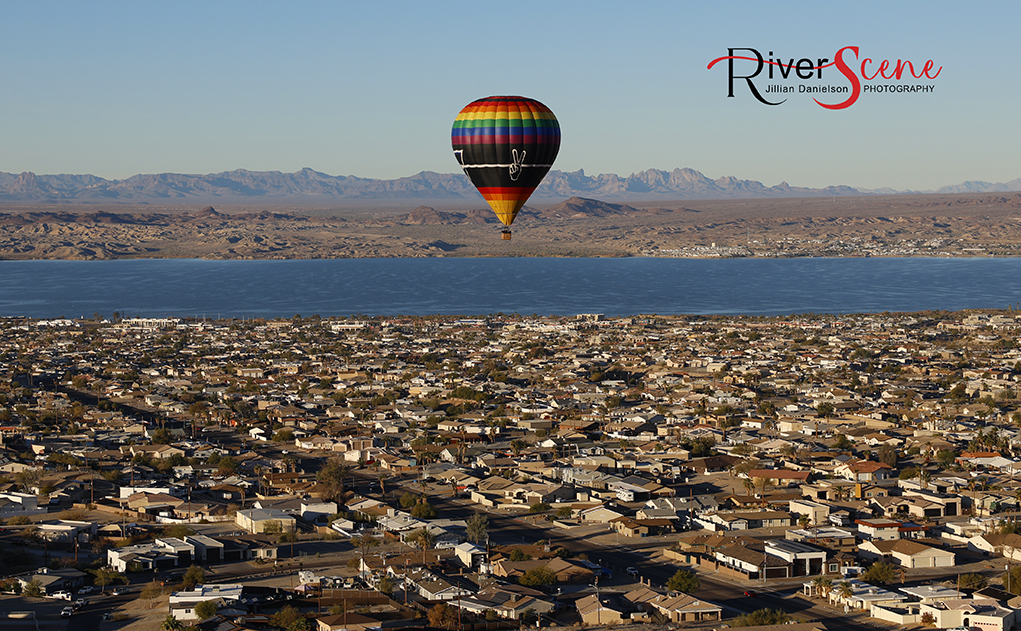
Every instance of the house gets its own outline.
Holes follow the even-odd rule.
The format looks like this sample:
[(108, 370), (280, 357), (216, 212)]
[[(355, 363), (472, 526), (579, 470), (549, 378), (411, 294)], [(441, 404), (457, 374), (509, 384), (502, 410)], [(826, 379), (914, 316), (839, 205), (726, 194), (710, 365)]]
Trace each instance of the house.
[(74, 592), (83, 586), (87, 573), (70, 568), (64, 568), (54, 569), (41, 568), (37, 573), (17, 578), (23, 589), (33, 581), (39, 584), (43, 594), (48, 595), (60, 591)]
[(850, 584), (852, 593), (848, 596), (841, 596), (839, 589), (832, 589), (829, 593), (828, 598), (832, 604), (844, 607), (845, 612), (851, 609), (868, 610), (872, 605), (889, 606), (895, 606), (907, 600), (907, 595), (889, 591), (857, 580), (852, 579), (845, 582)]
[(977, 628), (986, 631), (1006, 631), (1013, 626), (1015, 614), (1014, 610), (1000, 605), (995, 599), (945, 599), (932, 603), (924, 603), (920, 605), (921, 615), (930, 614), (933, 618), (936, 627), (941, 629), (956, 628)]
[[(681, 593), (673, 596), (659, 596), (646, 602), (674, 622), (698, 622), (714, 620), (721, 620), (722, 607), (696, 598), (690, 595)], [(625, 594), (625, 598), (630, 600), (633, 593)]]
[(719, 512), (696, 519), (696, 523), (714, 524), (715, 526), (705, 525), (708, 528), (727, 530), (739, 530), (776, 527), (791, 527), (793, 523), (793, 518), (790, 513), (778, 511), (757, 511), (753, 512), (739, 512), (727, 513)]
[(620, 513), (604, 506), (598, 506), (593, 508), (582, 511), (579, 516), (582, 521), (601, 523), (607, 523), (624, 516)]
[(858, 460), (848, 462), (836, 467), (835, 473), (849, 480), (862, 483), (875, 483), (888, 479), (895, 468), (880, 462)]
[(625, 606), (621, 601), (606, 594), (598, 595), (593, 594), (576, 600), (576, 607), (584, 625), (622, 625), (626, 619)]
[(827, 573), (825, 565), (827, 554), (825, 550), (809, 544), (785, 539), (767, 541), (764, 550), (766, 554), (786, 560), (790, 566), (790, 576), (812, 576)]
[(843, 529), (831, 527), (819, 527), (815, 528), (786, 530), (785, 538), (789, 540), (810, 543), (830, 550), (852, 552), (857, 550), (857, 539), (854, 533)]
[(214, 585), (198, 585), (193, 590), (174, 592), (169, 596), (169, 612), (171, 616), (181, 621), (200, 620), (195, 610), (197, 604), (211, 600), (216, 600), (226, 605), (237, 605), (242, 599), (243, 586), (239, 584), (216, 584)]
[(6, 519), (14, 516), (25, 515), (25, 516), (37, 514), (46, 513), (47, 509), (38, 507), (38, 502), (36, 494), (31, 494), (8, 491), (0, 493), (0, 518)]
[(733, 545), (716, 549), (713, 553), (716, 570), (724, 569), (723, 575), (729, 574), (743, 577), (748, 580), (757, 580), (762, 579), (762, 573), (764, 569), (767, 578), (788, 578), (790, 574), (790, 567), (787, 561), (768, 554), (761, 547), (752, 545)]
[(184, 537), (184, 541), (192, 547), (193, 551), (193, 558), (198, 562), (204, 564), (219, 564), (224, 558), (224, 544), (217, 540), (207, 536), (198, 534), (190, 535)]
[(420, 571), (420, 576), (415, 577), (415, 573), (409, 571), (405, 578), (425, 601), (446, 601), (455, 600), (473, 594), (467, 587), (459, 584), (454, 580), (425, 571)]
[(270, 508), (271, 509), (250, 509), (237, 511), (235, 521), (238, 525), (253, 534), (259, 534), (267, 532), (294, 532), (296, 527), (296, 519), (282, 510)]
[[(809, 471), (796, 471), (784, 469), (754, 469), (748, 472), (748, 477), (758, 484), (774, 483), (780, 485), (800, 485), (808, 482), (811, 472)], [(763, 479), (766, 482), (758, 482)]]
[(391, 620), (382, 617), (386, 614), (367, 614), (351, 612), (340, 613), (316, 618), (316, 631), (385, 631), (401, 629), (405, 627), (413, 627), (420, 623), (418, 620), (410, 619)]
[(859, 536), (865, 540), (890, 540), (900, 538), (900, 534), (901, 522), (887, 519), (860, 519), (853, 522), (858, 526)]
[(1021, 560), (1021, 535), (1015, 534), (996, 534), (989, 533), (972, 536), (967, 541), (968, 550), (980, 552), (987, 555), (998, 555), (1011, 560)]
[(788, 509), (791, 513), (802, 516), (807, 517), (809, 524), (816, 525), (821, 525), (827, 523), (830, 510), (830, 505), (824, 504), (806, 499), (795, 499), (788, 502)]
[(953, 552), (930, 546), (908, 539), (898, 539), (896, 540), (872, 540), (863, 542), (859, 547), (859, 556), (871, 560), (890, 560), (905, 568), (938, 567), (951, 567), (955, 565), (955, 556)]
[(541, 614), (548, 614), (554, 611), (557, 607), (556, 603), (548, 598), (543, 592), (519, 585), (506, 584), (490, 586), (456, 602), (459, 607), (476, 614), (485, 615), (490, 611), (494, 611), (499, 617), (515, 620), (520, 619), (525, 612), (529, 610)]
[(537, 568), (544, 568), (554, 573), (557, 577), (558, 583), (568, 584), (590, 582), (595, 576), (595, 572), (581, 563), (556, 557), (551, 559), (541, 559), (525, 561), (510, 561), (505, 559), (496, 561), (492, 568), (494, 575), (512, 578), (519, 577), (528, 571)]
[(474, 544), (467, 542), (463, 542), (453, 547), (455, 554), (464, 566), (468, 568), (477, 568), (486, 558), (486, 550)]

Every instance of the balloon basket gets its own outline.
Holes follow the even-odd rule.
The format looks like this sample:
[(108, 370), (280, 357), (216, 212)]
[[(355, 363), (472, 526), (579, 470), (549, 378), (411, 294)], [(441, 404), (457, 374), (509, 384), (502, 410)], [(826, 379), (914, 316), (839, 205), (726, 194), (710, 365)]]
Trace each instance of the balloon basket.
[(503, 230), (501, 234), (501, 238), (504, 240), (511, 240), (512, 236), (512, 234), (510, 230)]

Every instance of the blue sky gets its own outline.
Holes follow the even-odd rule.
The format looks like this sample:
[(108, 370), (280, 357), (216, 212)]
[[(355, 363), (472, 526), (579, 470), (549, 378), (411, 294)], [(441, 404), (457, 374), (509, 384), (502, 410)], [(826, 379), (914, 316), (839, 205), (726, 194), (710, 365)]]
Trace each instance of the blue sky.
[[(6, 4), (0, 31), (3, 81), (0, 96), (0, 172), (91, 173), (108, 179), (153, 172), (206, 173), (236, 169), (294, 171), (306, 166), (332, 174), (391, 179), (423, 171), (456, 172), (449, 142), (450, 125), (460, 109), (474, 99), (495, 94), (519, 94), (542, 100), (560, 118), (563, 141), (555, 169), (625, 175), (651, 168), (691, 167), (706, 174), (804, 186), (846, 185), (921, 190), (968, 180), (1003, 181), (1021, 177), (1017, 31), (1021, 8), (1016, 2), (852, 2), (699, 2), (639, 2), (629, 10), (618, 2), (510, 2), (43, 2)], [(829, 56), (848, 45), (860, 46), (862, 58), (932, 60), (943, 70), (927, 94), (863, 94), (853, 106), (839, 112), (823, 109), (801, 94), (776, 107), (762, 106), (743, 88), (727, 99), (727, 64), (705, 69), (729, 47), (749, 47), (787, 58)], [(848, 84), (832, 69), (832, 86)]]

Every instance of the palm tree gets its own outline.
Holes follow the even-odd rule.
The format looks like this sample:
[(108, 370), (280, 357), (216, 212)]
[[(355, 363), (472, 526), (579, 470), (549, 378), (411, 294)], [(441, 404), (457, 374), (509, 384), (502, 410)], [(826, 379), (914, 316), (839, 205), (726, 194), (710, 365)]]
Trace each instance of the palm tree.
[(422, 528), (412, 533), (407, 538), (417, 546), (421, 548), (423, 552), (423, 564), (426, 563), (426, 552), (434, 546), (436, 542), (436, 536), (426, 528)]
[(852, 597), (854, 593), (854, 589), (851, 583), (847, 581), (842, 581), (837, 587), (837, 595), (843, 600), (847, 600)]
[(817, 594), (819, 594), (824, 599), (828, 598), (829, 594), (832, 590), (833, 586), (832, 579), (820, 576), (813, 579), (812, 584)]

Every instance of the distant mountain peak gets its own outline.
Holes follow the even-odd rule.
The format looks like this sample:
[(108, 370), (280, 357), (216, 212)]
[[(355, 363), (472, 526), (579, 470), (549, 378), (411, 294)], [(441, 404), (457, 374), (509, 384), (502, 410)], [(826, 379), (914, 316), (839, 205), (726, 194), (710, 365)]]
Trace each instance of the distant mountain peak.
[[(31, 172), (16, 174), (0, 172), (0, 202), (81, 203), (130, 203), (193, 204), (197, 201), (226, 200), (236, 202), (255, 200), (278, 201), (328, 201), (332, 200), (389, 201), (405, 200), (421, 202), (483, 201), (464, 173), (444, 174), (426, 171), (410, 176), (389, 180), (330, 175), (305, 167), (296, 172), (236, 170), (204, 175), (166, 173), (138, 174), (122, 180), (108, 180), (90, 175), (37, 175)], [(712, 180), (695, 169), (684, 167), (671, 170), (650, 169), (623, 177), (609, 172), (588, 177), (583, 169), (572, 172), (550, 171), (533, 195), (533, 200), (553, 200), (569, 198), (629, 201), (827, 196), (885, 194), (901, 192), (890, 189), (870, 190), (841, 185), (813, 188), (791, 186), (786, 180), (773, 187), (728, 175)], [(1021, 191), (1021, 177), (1004, 183), (969, 181), (931, 191), (902, 191), (906, 193), (980, 193)], [(584, 205), (579, 212), (611, 212)]]

